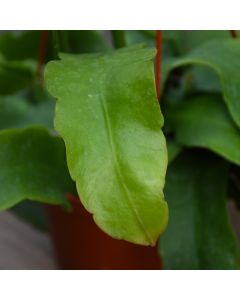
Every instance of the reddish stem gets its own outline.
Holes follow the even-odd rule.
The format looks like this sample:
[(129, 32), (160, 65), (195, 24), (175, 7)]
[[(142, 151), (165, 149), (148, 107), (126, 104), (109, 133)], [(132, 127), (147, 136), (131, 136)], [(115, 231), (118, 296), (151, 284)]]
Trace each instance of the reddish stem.
[(159, 100), (160, 102), (160, 86), (161, 74), (161, 70), (162, 52), (162, 34), (161, 30), (156, 30), (156, 47), (157, 51), (156, 60), (155, 69), (155, 73), (156, 89), (157, 97)]
[(40, 40), (38, 56), (38, 59), (36, 71), (36, 77), (42, 84), (42, 67), (45, 61), (46, 53), (46, 49), (48, 37), (48, 31), (44, 30), (46, 31), (41, 31)]
[(229, 30), (230, 34), (232, 37), (233, 38), (237, 38), (237, 31), (235, 30)]
[(80, 201), (78, 197), (73, 195), (74, 194), (68, 193), (67, 192), (66, 196), (70, 202), (74, 203), (79, 204), (79, 200)]

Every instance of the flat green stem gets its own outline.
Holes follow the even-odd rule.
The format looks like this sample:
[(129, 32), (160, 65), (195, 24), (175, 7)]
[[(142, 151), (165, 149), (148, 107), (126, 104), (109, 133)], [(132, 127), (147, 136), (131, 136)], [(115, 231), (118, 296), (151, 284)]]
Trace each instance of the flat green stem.
[(53, 54), (54, 58), (58, 58), (58, 54), (60, 51), (60, 44), (58, 32), (57, 30), (53, 30), (52, 32), (53, 46)]
[(125, 31), (123, 30), (112, 30), (112, 37), (114, 46), (116, 49), (121, 48), (126, 46)]
[(52, 30), (53, 37), (53, 41), (54, 55), (57, 59), (58, 57), (58, 53), (62, 51), (63, 52), (69, 52), (70, 50), (68, 38), (68, 34), (67, 31), (63, 30), (54, 30), (53, 32)]

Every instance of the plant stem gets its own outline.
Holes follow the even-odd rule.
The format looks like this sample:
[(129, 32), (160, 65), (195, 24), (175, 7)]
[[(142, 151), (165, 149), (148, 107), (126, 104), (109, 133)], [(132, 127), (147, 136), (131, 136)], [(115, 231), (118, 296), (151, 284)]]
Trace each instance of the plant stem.
[(78, 204), (80, 200), (78, 199), (80, 198), (70, 193), (67, 193), (66, 196), (70, 202), (75, 203), (77, 203)]
[(237, 38), (237, 31), (235, 30), (229, 30), (230, 34), (232, 37), (233, 38)]
[(112, 37), (114, 46), (116, 49), (126, 46), (125, 34), (124, 30), (112, 30)]
[(59, 52), (69, 52), (70, 48), (69, 46), (68, 33), (66, 30), (55, 30), (52, 32), (53, 36), (53, 42), (54, 54), (55, 58), (59, 58), (58, 57)]
[(57, 30), (53, 30), (52, 32), (53, 46), (53, 54), (54, 58), (58, 58), (58, 54), (60, 51), (60, 44), (59, 35)]
[(59, 32), (60, 39), (61, 45), (61, 51), (65, 52), (69, 52), (70, 48), (69, 50), (70, 46), (69, 48), (68, 32), (66, 30), (62, 30), (60, 31)]
[(48, 37), (48, 31), (41, 31), (40, 36), (40, 42), (39, 47), (38, 58), (36, 72), (36, 78), (40, 81), (41, 85), (43, 80), (42, 77), (42, 67), (45, 61), (46, 53), (46, 49)]
[(157, 51), (155, 67), (155, 73), (156, 89), (157, 97), (160, 102), (160, 88), (161, 74), (161, 70), (162, 52), (162, 34), (161, 30), (156, 30), (156, 47)]

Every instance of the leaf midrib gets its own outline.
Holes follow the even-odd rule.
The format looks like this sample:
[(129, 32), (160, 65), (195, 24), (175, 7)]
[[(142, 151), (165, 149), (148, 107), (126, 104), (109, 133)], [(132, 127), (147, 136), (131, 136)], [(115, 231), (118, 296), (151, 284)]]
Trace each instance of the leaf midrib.
[[(99, 94), (101, 98), (101, 106), (104, 118), (107, 135), (113, 159), (114, 165), (119, 182), (126, 196), (128, 206), (129, 206), (133, 213), (137, 221), (138, 225), (145, 237), (149, 244), (154, 245), (155, 243), (144, 224), (141, 219), (136, 208), (135, 207), (131, 194), (123, 176), (122, 176), (120, 164), (118, 160), (118, 155), (117, 155), (113, 136), (112, 131), (110, 120), (108, 107), (106, 98), (104, 97), (106, 96), (101, 93), (99, 93)], [(106, 89), (103, 86), (99, 88), (102, 90), (102, 91)], [(104, 85), (105, 81), (103, 81)]]

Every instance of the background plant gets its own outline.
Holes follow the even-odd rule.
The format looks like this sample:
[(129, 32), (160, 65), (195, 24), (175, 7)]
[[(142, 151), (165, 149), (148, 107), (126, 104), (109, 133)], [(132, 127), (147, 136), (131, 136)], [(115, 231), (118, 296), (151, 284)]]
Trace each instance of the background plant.
[[(240, 63), (240, 43), (237, 38), (233, 39), (227, 31), (162, 31), (162, 64), (160, 104), (165, 121), (163, 130), (167, 140), (169, 159), (165, 190), (165, 197), (168, 203), (170, 214), (169, 225), (160, 240), (159, 252), (163, 258), (164, 267), (168, 269), (238, 269), (240, 261), (239, 243), (230, 224), (227, 209), (227, 201), (233, 201), (239, 207), (239, 195), (240, 136), (239, 132), (240, 120), (240, 77), (238, 72)], [(7, 32), (0, 35), (0, 115), (0, 159), (1, 163), (0, 176), (1, 209), (6, 209), (27, 199), (67, 206), (66, 192), (76, 193), (74, 184), (69, 175), (65, 155), (65, 147), (62, 140), (53, 129), (54, 100), (47, 92), (42, 82), (42, 70), (46, 62), (57, 58), (59, 52), (74, 53), (87, 53), (106, 52), (113, 47), (117, 48), (142, 43), (149, 47), (155, 47), (156, 31), (123, 31), (113, 32), (113, 46), (110, 42), (110, 33), (93, 31), (65, 31), (50, 33), (34, 31), (27, 32)], [(22, 205), (14, 208), (36, 223), (36, 217), (32, 218), (36, 209), (32, 202), (24, 201)], [(45, 224), (42, 219), (38, 219), (38, 224)]]

